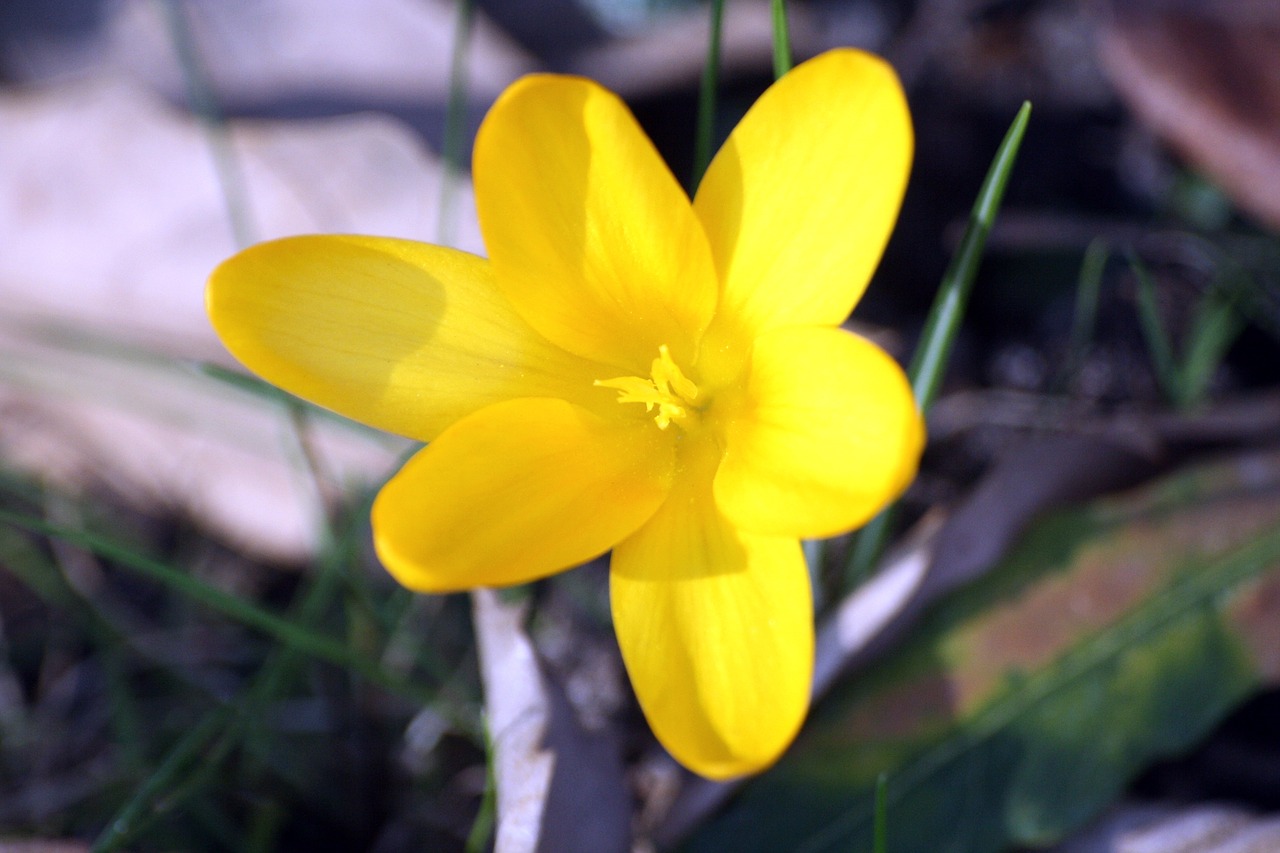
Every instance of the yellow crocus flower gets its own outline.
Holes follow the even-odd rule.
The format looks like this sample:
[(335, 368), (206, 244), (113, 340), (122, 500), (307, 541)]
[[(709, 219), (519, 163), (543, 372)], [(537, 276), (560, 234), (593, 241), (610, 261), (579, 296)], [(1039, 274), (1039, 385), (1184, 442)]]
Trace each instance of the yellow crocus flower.
[(807, 711), (813, 660), (813, 604), (799, 539), (839, 534), (862, 524), (902, 492), (914, 475), (925, 436), (903, 371), (881, 349), (838, 326), (856, 304), (881, 256), (901, 203), (914, 145), (909, 115), (897, 77), (881, 59), (843, 48), (796, 66), (754, 104), (712, 162), (692, 203), (619, 98), (589, 80), (551, 74), (523, 77), (501, 95), (478, 130), (473, 160), (476, 201), (488, 258), (407, 240), (349, 236), (301, 236), (256, 245), (221, 264), (208, 285), (208, 311), (225, 346), (249, 369), (286, 390), (367, 424), (428, 442), (383, 488), (372, 509), (373, 540), (382, 563), (404, 586), (426, 593), (523, 583), (572, 567), (612, 549), (611, 605), (621, 650), (638, 699), (657, 737), (680, 762), (706, 777), (723, 778), (754, 772), (776, 760), (795, 735)]

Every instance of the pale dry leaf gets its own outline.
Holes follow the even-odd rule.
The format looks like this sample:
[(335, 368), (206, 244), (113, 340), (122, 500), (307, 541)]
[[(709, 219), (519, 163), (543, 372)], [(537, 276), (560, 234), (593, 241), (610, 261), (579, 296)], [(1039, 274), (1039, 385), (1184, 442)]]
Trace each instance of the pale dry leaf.
[(585, 732), (559, 682), (546, 672), (524, 627), (527, 605), (506, 603), (492, 590), (479, 589), (472, 593), (473, 613), (485, 699), (486, 720), (492, 743), (492, 763), (497, 795), (496, 853), (628, 853), (631, 833), (631, 809), (619, 744), (611, 731)]
[[(236, 249), (207, 139), (196, 121), (122, 80), (99, 80), (0, 95), (0, 163), (0, 232), (7, 236), (0, 260), (0, 348), (5, 356), (0, 378), (0, 452), (39, 474), (53, 475), (67, 488), (105, 481), (120, 493), (190, 515), (241, 548), (276, 559), (301, 559), (317, 542), (319, 509), (291, 444), (283, 408), (229, 389), (180, 365), (203, 360), (234, 366), (217, 341), (204, 313), (204, 283), (212, 268)], [(249, 217), (261, 239), (298, 233), (344, 231), (428, 239), (435, 237), (443, 170), (410, 132), (393, 119), (361, 116), (307, 123), (247, 123), (231, 128)], [(364, 433), (321, 425), (316, 440), (325, 464), (343, 485), (377, 482), (404, 447)], [(462, 180), (457, 198), (459, 244), (473, 251), (481, 248), (469, 186)]]
[(1083, 832), (1052, 849), (1051, 853), (1270, 853), (1280, 849), (1280, 818), (1255, 815), (1236, 806), (1214, 803), (1204, 803), (1180, 806), (1128, 803), (1117, 808)]
[[(221, 0), (215, 3), (176, 0), (210, 81), (222, 102), (250, 103), (281, 102), (303, 97), (372, 104), (404, 101), (444, 103), (448, 94), (458, 6), (449, 0)], [(186, 73), (178, 58), (163, 4), (150, 0), (118, 0), (98, 5), (99, 26), (78, 28), (72, 37), (48, 23), (57, 13), (18, 9), (11, 17), (19, 25), (7, 36), (0, 32), (0, 61), (8, 77), (29, 82), (59, 80), (93, 75), (122, 74), (173, 100), (186, 100)], [(479, 13), (466, 48), (466, 70), (471, 94), (489, 100), (519, 75), (534, 70), (534, 62)]]
[(487, 726), (490, 732), (497, 805), (496, 853), (536, 853), (556, 762), (556, 754), (543, 746), (552, 712), (533, 647), (523, 628), (525, 605), (504, 603), (493, 590), (479, 589), (472, 593), (473, 614), (485, 700)]

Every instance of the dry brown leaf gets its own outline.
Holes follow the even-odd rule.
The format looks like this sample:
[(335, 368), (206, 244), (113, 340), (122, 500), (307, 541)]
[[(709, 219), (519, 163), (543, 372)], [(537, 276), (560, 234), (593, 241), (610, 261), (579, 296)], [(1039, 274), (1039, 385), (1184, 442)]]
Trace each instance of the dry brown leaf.
[(1148, 2), (1132, 5), (1116, 2), (1110, 20), (1103, 26), (1099, 43), (1101, 59), (1121, 96), (1141, 119), (1193, 165), (1219, 184), (1239, 206), (1273, 229), (1280, 229), (1280, 7), (1266, 2), (1243, 4), (1239, 9), (1225, 3), (1197, 5)]

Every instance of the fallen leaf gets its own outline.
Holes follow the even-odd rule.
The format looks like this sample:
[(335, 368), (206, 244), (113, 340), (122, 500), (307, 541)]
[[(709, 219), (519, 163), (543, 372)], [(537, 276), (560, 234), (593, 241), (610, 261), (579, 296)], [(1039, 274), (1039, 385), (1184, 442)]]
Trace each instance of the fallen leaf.
[(1274, 628), (1280, 615), (1280, 453), (1249, 452), (1173, 474), (1132, 492), (1048, 517), (1034, 525), (997, 569), (929, 611), (908, 642), (852, 681), (840, 683), (814, 713), (795, 746), (774, 769), (748, 784), (736, 802), (690, 841), (687, 850), (792, 851), (870, 850), (873, 787), (878, 774), (888, 774), (889, 851), (953, 849), (994, 852), (1014, 843), (1042, 845), (1054, 842), (1101, 811), (1132, 776), (1150, 761), (1186, 748), (1259, 686), (1280, 683)]
[[(279, 560), (301, 560), (317, 541), (321, 512), (283, 408), (194, 371), (191, 365), (208, 361), (231, 367), (204, 315), (204, 281), (215, 265), (236, 250), (208, 140), (198, 123), (124, 81), (98, 80), (0, 96), (0, 161), (7, 165), (0, 182), (0, 231), (7, 236), (0, 262), (0, 452), (27, 469), (81, 492), (100, 483), (137, 500), (145, 512), (162, 507), (200, 520), (223, 538), (253, 554)], [(432, 239), (436, 231), (443, 169), (408, 130), (391, 119), (364, 116), (318, 122), (235, 124), (231, 130), (248, 216), (259, 238), (307, 232), (348, 231)], [(315, 445), (336, 483), (376, 484), (407, 445), (321, 421), (314, 426)], [(460, 244), (475, 251), (481, 247), (469, 187), (462, 181), (457, 194)]]
[(523, 626), (527, 608), (524, 603), (506, 603), (493, 590), (479, 589), (472, 594), (473, 612), (485, 698), (486, 722), (491, 735), (497, 802), (496, 853), (626, 853), (630, 848), (630, 806), (617, 742), (607, 734), (583, 732), (560, 686), (545, 674), (535, 650)]
[[(209, 81), (222, 103), (275, 103), (320, 98), (346, 103), (444, 102), (448, 97), (457, 8), (450, 0), (363, 0), (358, 5), (342, 0), (223, 0), (214, 4), (175, 0)], [(94, 8), (94, 18), (75, 28), (57, 27), (58, 4), (27, 4), (6, 15), (0, 33), (0, 56), (7, 78), (28, 82), (64, 80), (87, 76), (120, 75), (177, 103), (187, 100), (187, 79), (164, 7), (150, 0), (120, 0)], [(472, 94), (490, 100), (515, 78), (534, 69), (534, 63), (481, 14), (477, 15), (466, 50), (467, 83)]]
[(1117, 809), (1077, 838), (1053, 848), (1049, 853), (1262, 853), (1280, 849), (1280, 819), (1257, 816), (1237, 807), (1210, 803), (1176, 807), (1165, 805), (1127, 805)]
[(1215, 181), (1244, 209), (1273, 229), (1280, 229), (1280, 13), (1273, 2), (1190, 5), (1175, 3), (1110, 3), (1112, 12), (1102, 26), (1098, 43), (1101, 59), (1118, 92), (1140, 118), (1194, 166)]

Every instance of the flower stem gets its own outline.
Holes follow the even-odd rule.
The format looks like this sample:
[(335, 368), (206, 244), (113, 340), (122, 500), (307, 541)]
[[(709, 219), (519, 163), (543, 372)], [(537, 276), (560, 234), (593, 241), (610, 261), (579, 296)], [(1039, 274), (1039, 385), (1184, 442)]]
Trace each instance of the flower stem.
[(775, 79), (783, 76), (792, 68), (792, 55), (785, 6), (785, 0), (772, 0), (773, 46), (773, 59)]
[(690, 187), (690, 196), (694, 194), (710, 162), (716, 100), (719, 81), (719, 70), (721, 51), (721, 38), (723, 23), (724, 0), (712, 0), (708, 51), (702, 75), (699, 95), (693, 171)]
[(449, 91), (446, 109), (442, 155), (443, 170), (437, 231), (437, 242), (441, 245), (452, 246), (456, 236), (455, 224), (457, 193), (466, 140), (465, 111), (469, 84), (467, 62), (470, 38), (474, 23), (474, 0), (458, 0), (450, 64)]

